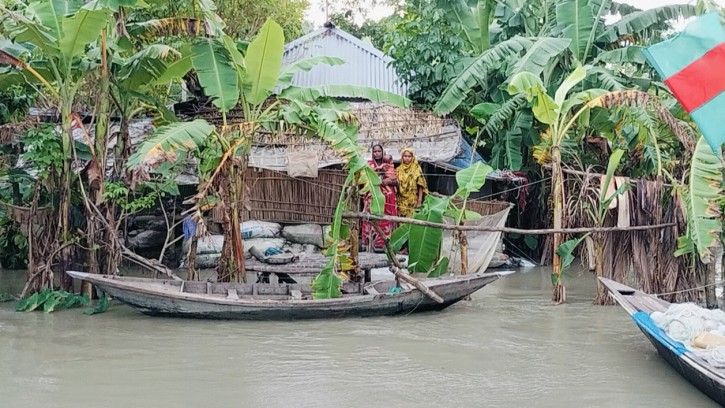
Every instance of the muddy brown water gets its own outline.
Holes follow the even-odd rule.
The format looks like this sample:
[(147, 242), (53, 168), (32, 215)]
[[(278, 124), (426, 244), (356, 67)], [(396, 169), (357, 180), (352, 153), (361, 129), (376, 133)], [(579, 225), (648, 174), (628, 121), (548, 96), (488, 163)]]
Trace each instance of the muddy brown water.
[[(717, 405), (683, 379), (662, 360), (620, 307), (593, 307), (594, 281), (589, 272), (579, 272), (568, 282), (568, 305), (551, 305), (549, 269), (536, 268), (504, 278), (475, 294), (472, 301), (459, 303), (444, 311), (395, 317), (325, 321), (239, 322), (152, 318), (115, 302), (106, 313), (86, 317), (79, 308), (50, 314), (13, 312), (11, 303), (0, 303), (0, 406), (5, 408), (148, 407), (455, 407), (712, 407)], [(24, 277), (22, 272), (0, 271), (0, 292), (20, 291)]]

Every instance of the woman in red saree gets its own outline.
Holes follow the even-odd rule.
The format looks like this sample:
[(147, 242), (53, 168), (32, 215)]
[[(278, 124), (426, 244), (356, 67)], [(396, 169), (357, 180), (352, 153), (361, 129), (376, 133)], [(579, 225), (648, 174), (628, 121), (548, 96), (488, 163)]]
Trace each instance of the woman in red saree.
[[(398, 182), (396, 170), (393, 164), (385, 162), (384, 157), (383, 145), (377, 144), (372, 147), (372, 159), (367, 163), (380, 177), (382, 182), (379, 187), (385, 198), (384, 211), (385, 215), (397, 216), (397, 211), (396, 198)], [(362, 225), (362, 244), (363, 250), (367, 250), (372, 241), (374, 251), (380, 251), (384, 250), (384, 238), (378, 234), (369, 222), (363, 220)], [(389, 221), (379, 221), (378, 224), (386, 236), (389, 237), (395, 226), (393, 222)], [(370, 204), (371, 198), (368, 194), (364, 199), (364, 212), (370, 212)]]

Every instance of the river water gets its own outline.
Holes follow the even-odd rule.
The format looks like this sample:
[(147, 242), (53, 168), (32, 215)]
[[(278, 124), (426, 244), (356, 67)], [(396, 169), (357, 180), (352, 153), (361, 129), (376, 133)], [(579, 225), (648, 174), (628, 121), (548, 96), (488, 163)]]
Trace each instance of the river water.
[[(666, 365), (620, 307), (593, 307), (594, 281), (589, 272), (579, 272), (568, 282), (568, 304), (556, 306), (550, 302), (549, 269), (536, 268), (501, 279), (474, 295), (471, 302), (462, 302), (443, 311), (396, 317), (325, 321), (249, 322), (204, 321), (147, 317), (115, 302), (106, 313), (86, 317), (79, 308), (49, 314), (12, 312), (13, 303), (0, 303), (0, 406), (5, 408), (148, 407), (450, 407), (709, 407), (718, 406)], [(23, 273), (0, 271), (0, 292), (20, 291)]]

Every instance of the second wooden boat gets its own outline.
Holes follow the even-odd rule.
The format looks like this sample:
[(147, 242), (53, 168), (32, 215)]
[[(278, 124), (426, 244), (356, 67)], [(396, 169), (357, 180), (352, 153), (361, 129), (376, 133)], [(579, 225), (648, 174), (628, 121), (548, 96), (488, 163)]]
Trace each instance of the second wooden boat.
[(309, 285), (281, 283), (250, 284), (163, 280), (103, 275), (70, 271), (67, 273), (75, 278), (90, 282), (113, 298), (127, 304), (147, 315), (212, 319), (272, 320), (355, 317), (391, 315), (444, 309), (511, 272), (498, 272), (439, 278), (423, 280), (425, 285), (443, 298), (443, 303), (437, 303), (413, 286), (403, 283), (400, 291), (394, 290), (395, 280), (366, 283), (360, 291), (359, 284), (348, 285), (346, 294), (339, 298), (312, 300)]
[(601, 282), (609, 291), (613, 297), (630, 315), (637, 326), (651, 342), (661, 356), (683, 377), (712, 399), (725, 407), (725, 370), (714, 366), (688, 349), (684, 344), (669, 337), (667, 333), (655, 324), (650, 316), (652, 312), (664, 312), (669, 308), (670, 303), (612, 280), (599, 277)]

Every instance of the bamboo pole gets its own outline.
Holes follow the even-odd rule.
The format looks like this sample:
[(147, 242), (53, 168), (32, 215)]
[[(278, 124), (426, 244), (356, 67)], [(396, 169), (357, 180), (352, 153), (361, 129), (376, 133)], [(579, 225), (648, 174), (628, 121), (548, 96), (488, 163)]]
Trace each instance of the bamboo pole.
[(667, 223), (641, 226), (619, 227), (591, 227), (540, 229), (523, 229), (507, 227), (498, 227), (466, 225), (459, 226), (448, 224), (444, 224), (425, 221), (410, 218), (391, 216), (381, 216), (363, 213), (344, 212), (342, 218), (356, 219), (360, 219), (368, 221), (389, 221), (400, 223), (440, 228), (444, 230), (472, 231), (487, 232), (502, 232), (515, 233), (527, 235), (545, 235), (558, 233), (562, 234), (569, 233), (602, 233), (628, 231), (638, 231), (660, 229), (674, 227), (676, 223)]

